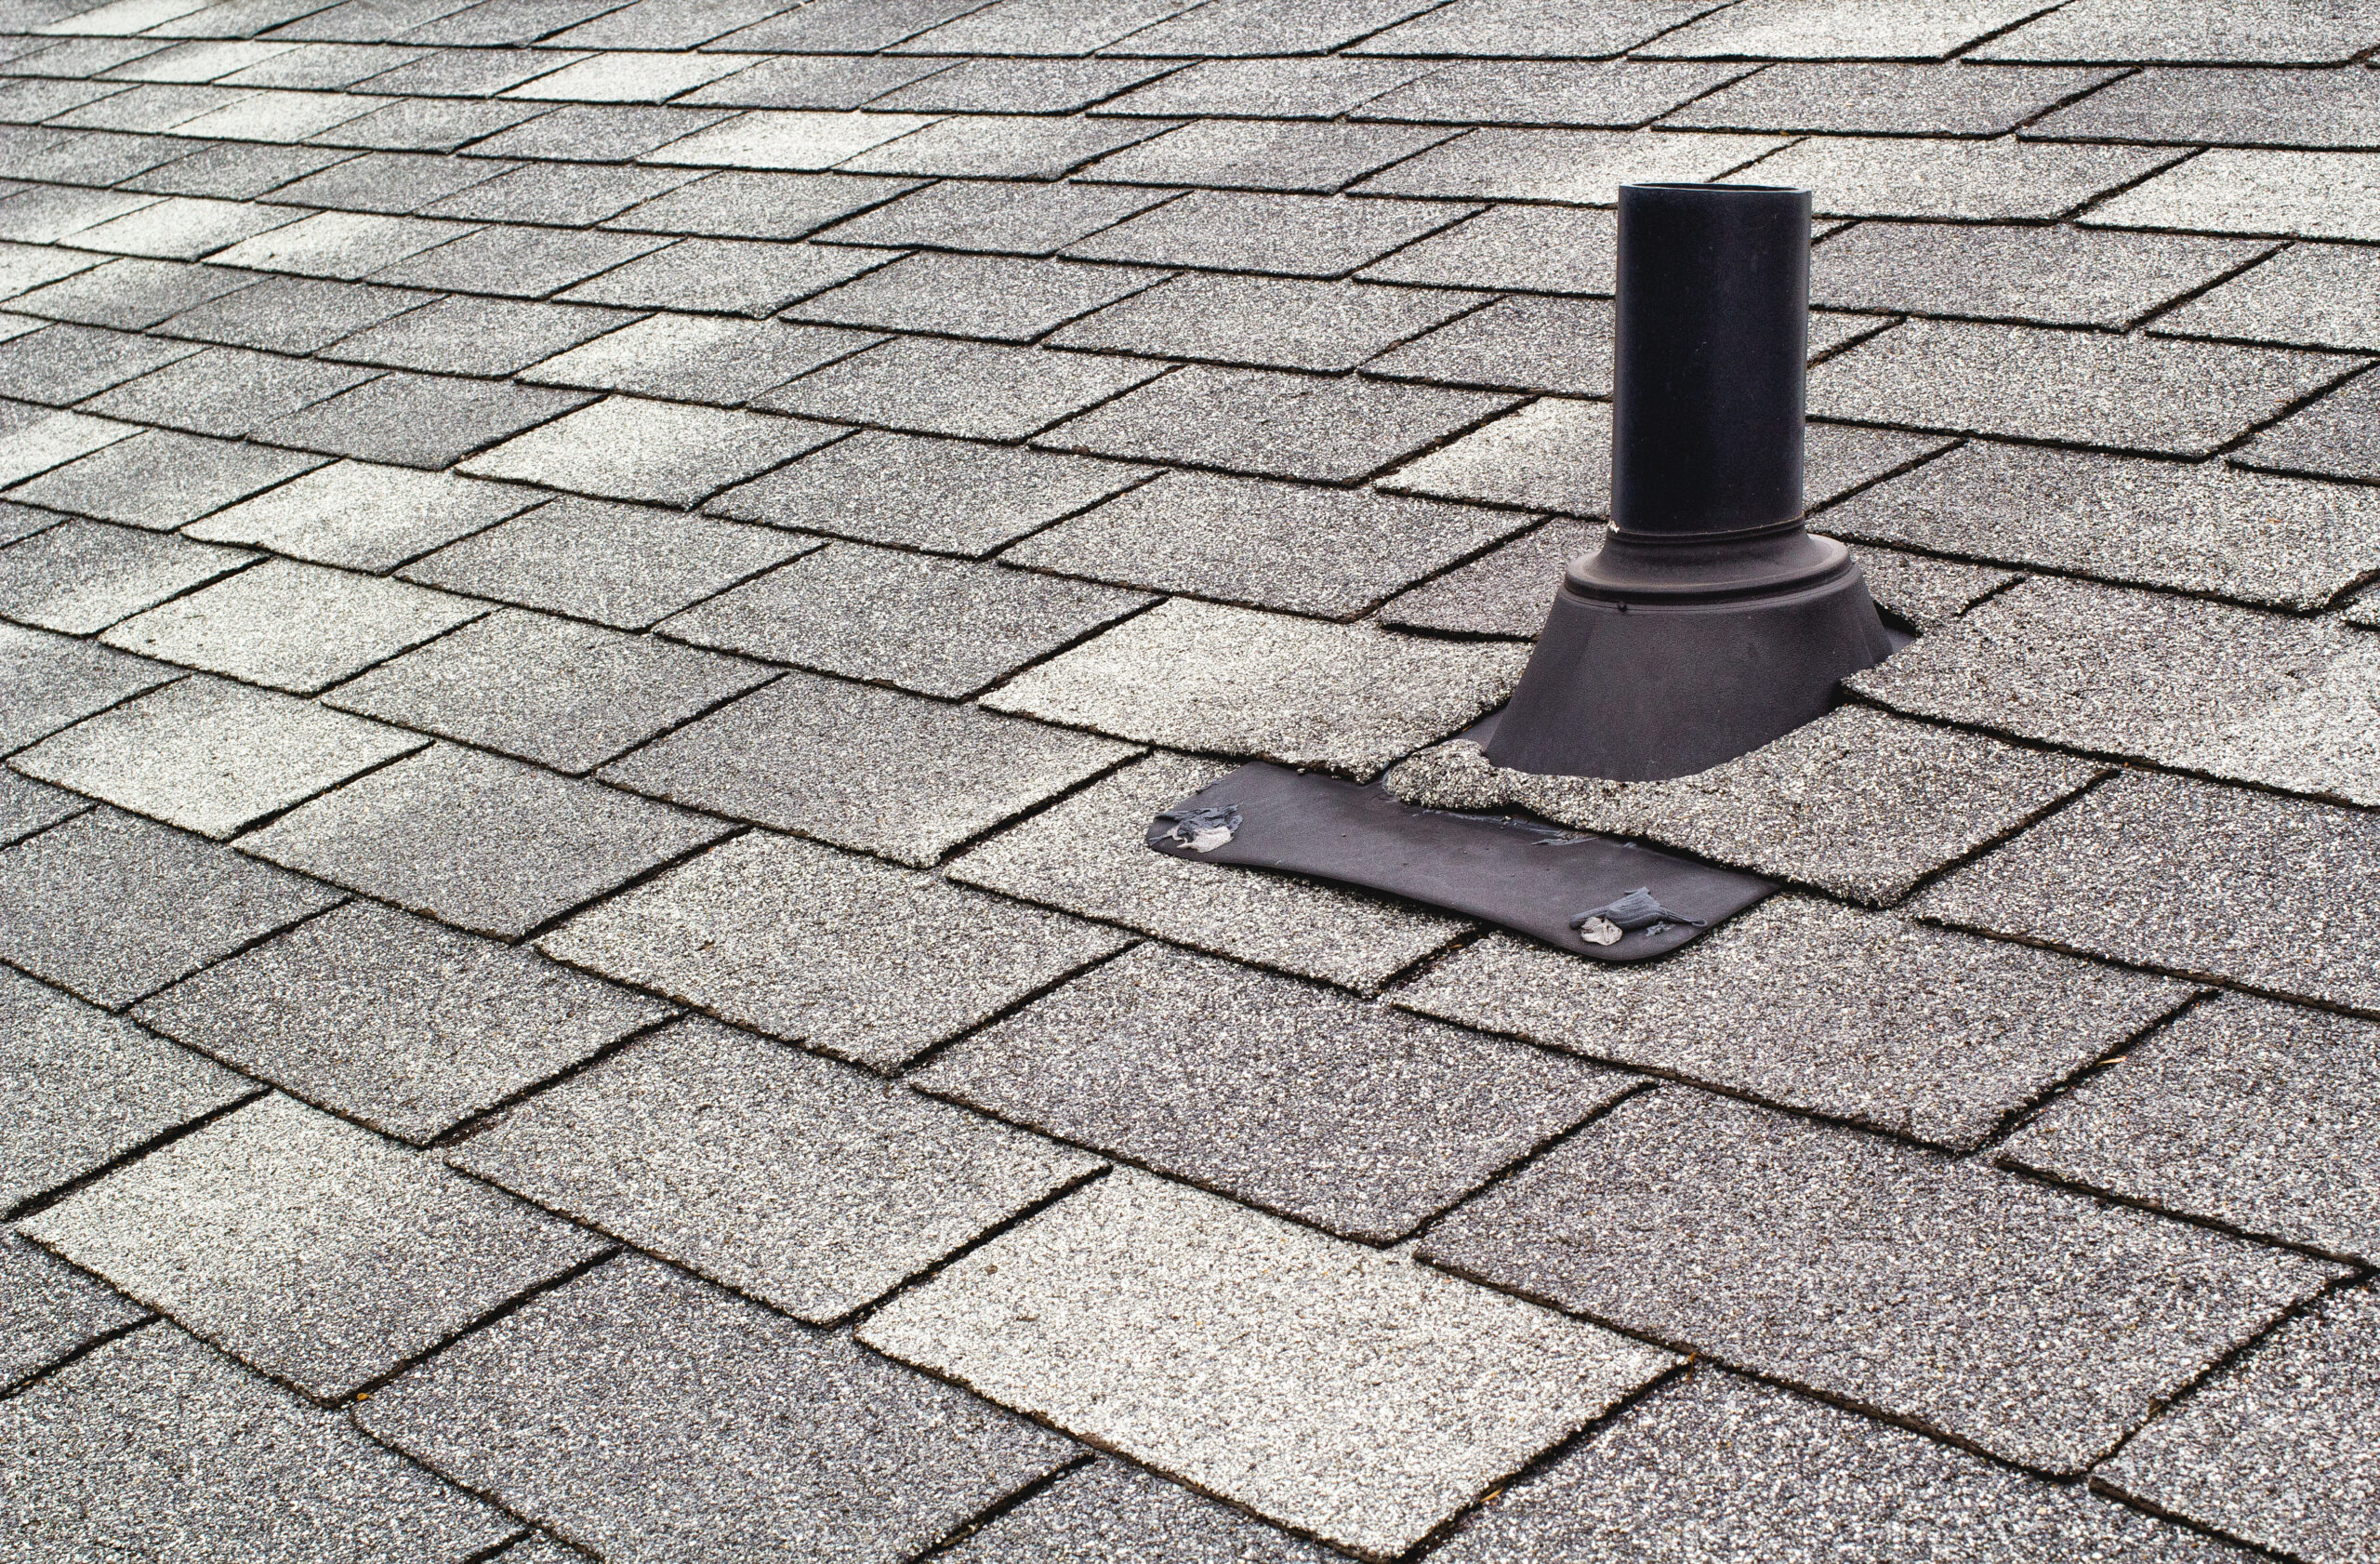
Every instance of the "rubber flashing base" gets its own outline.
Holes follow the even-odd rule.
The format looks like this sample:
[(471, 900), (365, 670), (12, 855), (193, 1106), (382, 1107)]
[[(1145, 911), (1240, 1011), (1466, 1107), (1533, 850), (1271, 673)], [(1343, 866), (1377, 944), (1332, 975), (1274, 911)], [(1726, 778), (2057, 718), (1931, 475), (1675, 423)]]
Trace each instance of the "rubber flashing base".
[[(1377, 784), (1366, 786), (1258, 762), (1219, 779), (1153, 821), (1146, 839), (1154, 850), (1184, 859), (1294, 872), (1405, 897), (1500, 926), (1596, 961), (1625, 962), (1647, 960), (1681, 948), (1775, 892), (1775, 881), (1695, 863), (1659, 851), (1501, 816), (1426, 810), (1405, 804)], [(1597, 944), (1572, 921), (1643, 888), (1669, 913), (1701, 923), (1662, 921), (1627, 931), (1612, 944)], [(1197, 816), (1205, 828), (1182, 829), (1185, 816)]]

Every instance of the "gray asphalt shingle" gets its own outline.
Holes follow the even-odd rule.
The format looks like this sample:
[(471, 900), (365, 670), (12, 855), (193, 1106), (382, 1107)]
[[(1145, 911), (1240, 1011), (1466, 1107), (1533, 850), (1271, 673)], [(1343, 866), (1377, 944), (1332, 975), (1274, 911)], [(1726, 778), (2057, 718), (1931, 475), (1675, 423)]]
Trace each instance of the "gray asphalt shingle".
[(1960, 935), (1809, 897), (1787, 895), (1744, 914), (1674, 961), (1639, 966), (1601, 965), (1499, 934), (1468, 948), (1392, 995), (1395, 1003), (1416, 1012), (1959, 1150), (1978, 1146), (2007, 1117), (2180, 1006), (2191, 988), (2018, 946)]
[(416, 1358), (503, 1304), (602, 1253), (602, 1240), (287, 1097), (269, 1094), (26, 1218), (20, 1229), (255, 1367), (323, 1401), (337, 1401)]
[(1134, 751), (1113, 742), (834, 679), (794, 672), (606, 766), (602, 779), (641, 793), (922, 867), (932, 866), (955, 847), (1104, 771)]
[(953, 1045), (910, 1080), (919, 1089), (1342, 1235), (1376, 1243), (1391, 1243), (1636, 1085), (1634, 1078), (1378, 1008), (1285, 979), (1153, 944), (1142, 946)]
[(1932, 1154), (1671, 1086), (1635, 1096), (1429, 1231), (1420, 1252), (1428, 1259), (1652, 1337), (1942, 1433), (2013, 1463), (2054, 1475), (2075, 1475), (2103, 1457), (2167, 1398), (2339, 1275), (2338, 1268), (2050, 1189)]
[[(620, 1559), (659, 1561), (725, 1549), (792, 1552), (854, 1564), (893, 1564), (1069, 1462), (1075, 1446), (951, 1387), (857, 1350), (844, 1335), (817, 1332), (641, 1257), (616, 1260), (529, 1303), (383, 1389), (359, 1410), (356, 1420), (376, 1438), (569, 1538)], [(804, 1447), (800, 1460), (787, 1460), (786, 1438), (797, 1427)]]
[(476, 751), (435, 745), (294, 811), (240, 842), (247, 852), (461, 928), (500, 938), (517, 938), (568, 910), (726, 834), (728, 828), (676, 810)]
[[(13, 1530), (79, 1550), (178, 1550), (194, 1537), (246, 1557), (461, 1564), (519, 1531), (514, 1520), (366, 1439), (338, 1414), (317, 1410), (252, 1374), (173, 1326), (159, 1323), (104, 1345), (0, 1407), (0, 1467), (11, 1475), (0, 1491), (0, 1514)], [(218, 1453), (195, 1470), (187, 1454), (192, 1446)]]
[(857, 1338), (1248, 1507), (1381, 1560), (1395, 1557), (1513, 1470), (1596, 1417), (1675, 1361), (1666, 1353), (1147, 1175), (1118, 1172), (976, 1250), (870, 1317)]
[(900, 1085), (700, 1019), (648, 1038), (506, 1112), (447, 1155), (452, 1164), (817, 1325), (852, 1314), (1104, 1166), (1095, 1159), (927, 1100)]
[(569, 963), (670, 996), (729, 1021), (886, 1070), (1126, 946), (1124, 936), (1069, 918), (1014, 906), (914, 871), (765, 832), (752, 832), (592, 909), (540, 941), (540, 948)]
[(674, 1014), (669, 1006), (575, 974), (530, 952), (483, 940), (365, 901), (351, 901), (158, 993), (136, 1008), (140, 1022), (294, 1094), (417, 1146)]

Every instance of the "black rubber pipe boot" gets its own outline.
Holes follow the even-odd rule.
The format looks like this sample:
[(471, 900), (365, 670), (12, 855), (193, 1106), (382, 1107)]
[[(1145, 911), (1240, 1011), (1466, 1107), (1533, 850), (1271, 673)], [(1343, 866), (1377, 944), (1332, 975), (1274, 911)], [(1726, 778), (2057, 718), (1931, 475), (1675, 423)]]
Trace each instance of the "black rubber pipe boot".
[(1493, 763), (1535, 773), (1638, 780), (1690, 775), (1749, 751), (1823, 713), (1843, 676), (1879, 662), (1893, 649), (1857, 565), (1841, 544), (1806, 534), (1801, 518), (1810, 200), (1807, 191), (1755, 186), (1642, 185), (1620, 188), (1611, 520), (1600, 550), (1573, 561), (1521, 683), (1486, 747)]

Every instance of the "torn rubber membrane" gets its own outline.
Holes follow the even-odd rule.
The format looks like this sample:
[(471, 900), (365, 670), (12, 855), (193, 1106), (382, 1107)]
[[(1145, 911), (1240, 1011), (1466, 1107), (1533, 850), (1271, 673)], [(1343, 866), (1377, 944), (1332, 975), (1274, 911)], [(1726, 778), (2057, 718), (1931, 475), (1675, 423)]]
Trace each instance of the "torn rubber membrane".
[(1258, 762), (1231, 773), (1157, 817), (1146, 834), (1149, 847), (1176, 857), (1294, 872), (1393, 894), (1493, 923), (1594, 960), (1623, 962), (1651, 959), (1679, 948), (1777, 890), (1776, 881), (1689, 861), (1649, 848), (1499, 816), (1421, 809), (1397, 800), (1377, 783), (1366, 786)]

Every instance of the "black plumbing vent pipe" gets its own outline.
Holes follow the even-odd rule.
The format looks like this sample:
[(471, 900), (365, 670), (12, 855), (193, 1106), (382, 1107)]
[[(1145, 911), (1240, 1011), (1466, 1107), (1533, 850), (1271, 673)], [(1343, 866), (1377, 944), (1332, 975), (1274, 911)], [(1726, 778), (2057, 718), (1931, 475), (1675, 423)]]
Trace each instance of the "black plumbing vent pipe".
[(1807, 191), (1756, 186), (1638, 185), (1620, 188), (1611, 514), (1600, 549), (1572, 562), (1524, 678), (1486, 746), (1493, 763), (1530, 772), (1635, 780), (1688, 775), (1751, 750), (1823, 713), (1843, 676), (1879, 662), (1893, 649), (1857, 564), (1840, 543), (1809, 536), (1801, 524), (1810, 202)]

